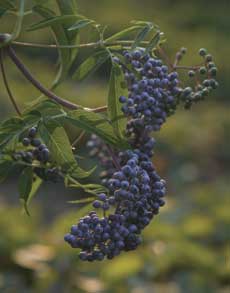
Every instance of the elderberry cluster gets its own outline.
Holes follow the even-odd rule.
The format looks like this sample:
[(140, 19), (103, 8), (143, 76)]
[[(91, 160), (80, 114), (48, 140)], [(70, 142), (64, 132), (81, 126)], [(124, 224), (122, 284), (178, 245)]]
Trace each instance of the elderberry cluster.
[[(90, 155), (99, 157), (99, 161), (106, 171), (101, 182), (108, 188), (108, 193), (99, 193), (92, 206), (104, 215), (101, 219), (94, 210), (82, 218), (77, 224), (72, 226), (70, 233), (65, 235), (65, 239), (72, 247), (81, 249), (79, 256), (81, 260), (89, 261), (110, 259), (120, 254), (120, 252), (136, 249), (141, 242), (141, 232), (150, 222), (154, 216), (165, 203), (163, 198), (166, 192), (165, 183), (156, 172), (152, 159), (155, 140), (151, 137), (151, 133), (160, 129), (166, 118), (174, 112), (181, 98), (188, 91), (179, 87), (178, 75), (176, 71), (169, 72), (168, 67), (159, 59), (151, 57), (142, 50), (138, 50), (134, 52), (123, 52), (124, 60), (114, 59), (123, 69), (129, 92), (127, 97), (121, 96), (120, 101), (122, 105), (121, 109), (128, 119), (126, 130), (131, 149), (120, 152), (114, 150), (113, 158), (104, 143), (97, 136), (93, 135), (88, 143), (90, 150)], [(179, 54), (186, 54), (184, 50)], [(177, 60), (182, 59), (177, 56)], [(209, 82), (213, 79), (208, 78)]]
[[(144, 51), (139, 50), (132, 52), (123, 52), (125, 62), (122, 66), (129, 91), (128, 97), (122, 96), (120, 98), (120, 102), (123, 103), (122, 110), (125, 115), (132, 118), (132, 121), (129, 123), (128, 128), (143, 128), (144, 125), (148, 125), (148, 128), (155, 131), (160, 130), (161, 126), (166, 120), (167, 116), (175, 112), (178, 94), (182, 91), (179, 87), (178, 73), (175, 71), (169, 73), (168, 66), (164, 65), (160, 59), (152, 58), (149, 54), (145, 55)], [(133, 71), (138, 72), (135, 75)]]
[(38, 162), (39, 164), (38, 166), (34, 167), (34, 173), (38, 176), (44, 180), (47, 180), (55, 182), (59, 180), (59, 176), (57, 168), (53, 167), (49, 167), (49, 169), (47, 166), (51, 160), (50, 152), (46, 145), (42, 143), (42, 141), (38, 138), (37, 137), (37, 127), (33, 127), (29, 129), (27, 136), (22, 139), (22, 145), (27, 149), (16, 152), (13, 156), (15, 160), (21, 160), (29, 164), (31, 164), (34, 162)]

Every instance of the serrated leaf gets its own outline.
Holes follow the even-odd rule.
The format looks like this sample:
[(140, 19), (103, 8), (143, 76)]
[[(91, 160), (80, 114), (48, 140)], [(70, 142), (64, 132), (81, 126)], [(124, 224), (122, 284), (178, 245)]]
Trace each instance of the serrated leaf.
[(128, 142), (124, 139), (119, 138), (116, 134), (115, 130), (111, 124), (106, 118), (101, 115), (97, 113), (91, 112), (81, 109), (69, 112), (67, 118), (66, 116), (66, 121), (68, 121), (72, 124), (84, 130), (89, 133), (94, 133), (104, 140), (107, 143), (116, 146), (120, 149), (121, 148), (128, 148), (129, 146)]
[(69, 28), (68, 27), (68, 31), (72, 31), (76, 30), (81, 29), (89, 25), (90, 24), (94, 23), (94, 21), (87, 19), (82, 19), (84, 20), (80, 20), (73, 25)]
[(140, 25), (136, 25), (131, 27), (130, 27), (123, 30), (111, 36), (104, 41), (107, 43), (109, 43), (114, 41), (118, 39), (120, 39), (128, 35), (129, 37), (130, 33), (134, 32), (138, 30), (141, 30), (139, 29), (143, 27)]
[(143, 28), (137, 35), (132, 45), (131, 49), (133, 50), (137, 47), (139, 46), (139, 45), (146, 37), (153, 28), (153, 26), (148, 24), (148, 25)]
[(153, 50), (155, 48), (156, 48), (159, 43), (160, 39), (160, 32), (157, 32), (157, 33), (151, 40), (146, 48), (145, 53), (146, 54), (147, 54)]
[[(18, 184), (20, 200), (24, 203), (24, 206), (26, 206), (30, 193), (32, 189), (33, 177), (33, 172), (32, 167), (26, 167), (21, 174), (19, 178), (19, 186)], [(27, 209), (26, 212), (28, 213)]]
[(97, 70), (109, 57), (109, 55), (107, 51), (106, 50), (102, 50), (95, 53), (84, 61), (82, 64), (80, 64), (76, 71), (73, 75), (73, 79), (75, 80), (79, 80), (80, 81), (84, 79)]
[(121, 68), (118, 64), (114, 63), (113, 63), (111, 71), (110, 81), (109, 85), (108, 102), (108, 116), (111, 121), (112, 121), (113, 125), (118, 137), (122, 138), (124, 137), (124, 133), (126, 126), (126, 118), (120, 119), (116, 119), (124, 114), (122, 113), (121, 108), (121, 104), (119, 101), (120, 96), (127, 96), (128, 92), (123, 73)]
[(57, 165), (61, 166), (63, 171), (66, 172), (71, 173), (74, 177), (79, 178), (85, 178), (89, 176), (94, 170), (89, 171), (85, 171), (79, 167), (77, 163), (73, 154), (71, 145), (68, 137), (64, 129), (58, 122), (53, 120), (49, 120), (39, 125), (39, 133), (41, 137), (51, 152), (52, 160), (57, 163)]

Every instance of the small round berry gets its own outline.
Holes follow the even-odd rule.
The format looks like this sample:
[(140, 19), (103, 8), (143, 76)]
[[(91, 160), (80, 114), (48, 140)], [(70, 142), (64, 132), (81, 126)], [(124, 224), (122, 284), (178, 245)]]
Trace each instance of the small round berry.
[(41, 145), (41, 141), (38, 139), (35, 138), (31, 140), (31, 145), (35, 147), (39, 147)]
[(32, 127), (29, 131), (28, 133), (29, 137), (34, 138), (37, 132), (37, 128), (36, 127)]
[(98, 195), (98, 199), (101, 201), (106, 201), (107, 197), (106, 194), (102, 193)]
[(188, 72), (188, 76), (192, 78), (193, 77), (195, 76), (195, 71), (191, 70)]
[(119, 99), (120, 103), (125, 103), (126, 101), (126, 97), (124, 96), (120, 96)]
[(202, 47), (199, 51), (199, 55), (203, 57), (207, 54), (207, 50), (203, 48)]
[(212, 77), (215, 76), (216, 76), (217, 72), (217, 68), (216, 67), (212, 67), (208, 72)]
[(187, 48), (183, 47), (180, 49), (180, 51), (182, 54), (186, 54), (187, 52)]
[(202, 75), (207, 73), (207, 69), (204, 67), (202, 67), (199, 69), (199, 73), (202, 74)]
[(207, 56), (206, 54), (205, 61), (207, 62), (211, 62), (213, 58), (212, 59), (212, 55), (208, 54)]
[(97, 200), (96, 199), (93, 203), (93, 207), (96, 208), (101, 208), (101, 202)]
[(25, 146), (29, 146), (31, 141), (30, 140), (29, 138), (24, 138), (22, 142), (23, 145)]

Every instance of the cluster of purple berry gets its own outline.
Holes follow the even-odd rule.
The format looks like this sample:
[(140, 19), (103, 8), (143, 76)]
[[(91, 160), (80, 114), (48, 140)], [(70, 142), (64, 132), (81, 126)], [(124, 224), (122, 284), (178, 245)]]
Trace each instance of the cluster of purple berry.
[[(123, 53), (125, 62), (115, 58), (115, 60), (123, 69), (129, 92), (128, 97), (121, 96), (122, 111), (128, 119), (126, 131), (132, 149), (120, 152), (113, 149), (113, 157), (101, 139), (93, 135), (88, 143), (90, 150), (90, 155), (98, 157), (101, 164), (106, 170), (101, 176), (102, 182), (108, 189), (108, 194), (103, 193), (98, 195), (92, 206), (104, 215), (101, 219), (94, 210), (81, 219), (78, 224), (72, 226), (70, 233), (66, 234), (65, 239), (73, 248), (81, 248), (80, 259), (88, 261), (103, 260), (106, 256), (109, 260), (120, 254), (121, 251), (127, 251), (135, 249), (141, 242), (141, 232), (150, 222), (153, 217), (159, 212), (159, 208), (166, 203), (163, 198), (166, 192), (165, 183), (156, 172), (152, 159), (155, 140), (151, 136), (152, 131), (158, 131), (169, 115), (173, 114), (181, 97), (185, 97), (188, 90), (179, 87), (178, 75), (176, 71), (169, 72), (168, 68), (161, 60), (153, 58), (141, 50)], [(185, 98), (185, 104), (189, 101)]]
[(44, 180), (47, 180), (55, 182), (59, 180), (59, 176), (57, 168), (53, 167), (53, 168), (47, 166), (50, 162), (51, 161), (50, 152), (46, 145), (42, 143), (40, 139), (38, 138), (37, 137), (37, 127), (33, 127), (29, 129), (27, 136), (22, 139), (22, 145), (27, 148), (25, 149), (27, 150), (22, 150), (17, 152), (13, 155), (14, 159), (18, 161), (21, 160), (27, 163), (31, 164), (35, 162), (37, 162), (36, 166), (34, 166), (34, 173), (38, 176)]
[[(178, 86), (179, 82), (178, 77), (178, 73), (175, 71), (169, 73), (169, 70), (167, 66), (163, 64), (161, 60), (153, 58), (148, 54), (144, 56), (142, 51), (139, 50), (132, 53), (128, 52), (124, 52), (125, 64), (121, 65), (124, 71), (125, 77), (129, 91), (128, 97), (120, 96), (120, 102), (123, 103), (122, 110), (125, 115), (133, 118), (129, 123), (128, 128), (141, 128), (147, 124), (149, 128), (154, 131), (160, 130), (162, 124), (166, 121), (166, 117), (175, 111), (177, 103), (177, 97), (181, 90)], [(137, 71), (138, 75), (133, 73), (133, 70)], [(130, 72), (130, 65), (132, 70)]]

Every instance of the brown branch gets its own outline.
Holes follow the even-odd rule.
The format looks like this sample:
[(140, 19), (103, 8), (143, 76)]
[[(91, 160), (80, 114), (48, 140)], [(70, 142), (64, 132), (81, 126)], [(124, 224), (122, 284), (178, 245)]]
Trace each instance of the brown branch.
[(6, 51), (11, 59), (17, 67), (27, 79), (29, 81), (42, 93), (49, 98), (54, 101), (66, 108), (71, 109), (69, 110), (74, 110), (82, 108), (89, 111), (96, 112), (101, 112), (106, 111), (107, 107), (107, 106), (100, 107), (93, 109), (88, 108), (84, 108), (81, 106), (64, 99), (58, 96), (54, 93), (46, 88), (38, 81), (36, 79), (29, 70), (25, 66), (17, 56), (15, 52), (11, 46), (6, 47)]
[(0, 53), (0, 63), (1, 71), (3, 79), (4, 84), (10, 100), (18, 115), (21, 116), (21, 112), (11, 91), (8, 83), (6, 74), (3, 60), (3, 51), (1, 48)]

